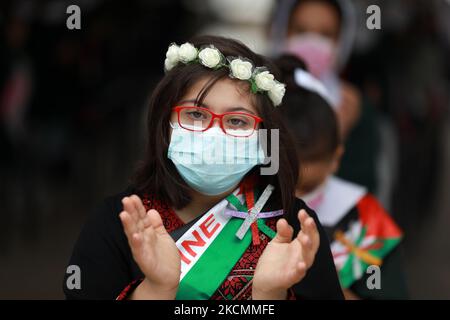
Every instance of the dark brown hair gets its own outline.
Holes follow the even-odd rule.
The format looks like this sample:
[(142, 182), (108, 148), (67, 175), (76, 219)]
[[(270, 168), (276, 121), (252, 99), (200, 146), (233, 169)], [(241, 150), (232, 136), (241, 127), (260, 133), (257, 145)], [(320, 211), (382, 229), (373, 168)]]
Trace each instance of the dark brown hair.
[[(147, 136), (148, 142), (145, 159), (136, 172), (134, 184), (138, 192), (154, 194), (162, 201), (168, 205), (177, 208), (182, 208), (191, 201), (189, 193), (190, 188), (181, 177), (173, 163), (167, 156), (168, 148), (170, 141), (170, 128), (169, 121), (173, 106), (178, 103), (190, 87), (202, 79), (209, 79), (197, 98), (201, 102), (215, 83), (219, 80), (228, 77), (229, 70), (222, 68), (214, 70), (205, 67), (198, 63), (186, 64), (181, 63), (165, 74), (154, 90), (150, 98), (147, 123)], [(279, 172), (273, 176), (260, 176), (256, 181), (264, 187), (268, 182), (276, 187), (274, 197), (279, 200), (276, 202), (289, 212), (293, 204), (295, 187), (298, 175), (298, 162), (291, 138), (267, 95), (258, 93), (253, 95), (258, 114), (263, 119), (262, 128), (269, 129), (280, 129), (280, 135)], [(262, 56), (255, 53), (243, 44), (235, 40), (212, 36), (199, 36), (188, 41), (197, 48), (204, 46), (214, 45), (225, 56), (241, 57), (251, 60), (255, 66), (265, 66), (277, 77), (278, 73), (276, 67), (268, 60)], [(259, 165), (250, 171), (248, 175), (257, 174)], [(268, 144), (270, 151), (270, 133)], [(236, 80), (245, 85), (244, 81)], [(246, 90), (251, 90), (249, 85)]]
[(300, 161), (318, 161), (331, 159), (341, 142), (340, 140), (336, 115), (330, 104), (321, 96), (317, 93), (298, 86), (295, 81), (294, 75), (295, 69), (305, 69), (305, 63), (293, 55), (283, 55), (275, 61), (281, 72), (281, 80), (287, 84), (287, 89), (282, 106), (278, 109), (295, 138), (297, 148)]

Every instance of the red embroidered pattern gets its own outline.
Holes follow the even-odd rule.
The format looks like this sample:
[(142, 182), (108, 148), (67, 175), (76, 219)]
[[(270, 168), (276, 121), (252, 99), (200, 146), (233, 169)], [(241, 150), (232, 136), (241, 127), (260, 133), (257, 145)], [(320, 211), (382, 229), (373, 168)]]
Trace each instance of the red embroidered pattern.
[(175, 214), (171, 208), (164, 203), (159, 200), (154, 196), (150, 195), (145, 195), (142, 200), (145, 207), (147, 211), (151, 209), (155, 209), (160, 215), (162, 219), (164, 226), (169, 233), (183, 226), (184, 222)]
[(133, 281), (117, 296), (116, 300), (126, 300), (131, 294), (139, 285), (142, 281), (144, 279), (137, 279)]
[[(268, 237), (260, 232), (260, 243), (258, 246), (251, 243), (246, 251), (235, 265), (230, 273), (225, 280), (211, 298), (214, 300), (240, 300), (251, 299), (252, 287), (251, 281), (259, 258), (270, 240)], [(266, 224), (275, 231), (276, 218), (266, 220)]]

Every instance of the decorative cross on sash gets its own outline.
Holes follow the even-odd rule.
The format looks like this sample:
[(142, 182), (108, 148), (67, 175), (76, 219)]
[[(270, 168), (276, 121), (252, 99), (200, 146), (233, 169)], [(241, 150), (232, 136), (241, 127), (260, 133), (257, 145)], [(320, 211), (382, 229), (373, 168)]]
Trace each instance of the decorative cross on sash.
[[(282, 215), (283, 211), (281, 210), (269, 212), (260, 212), (268, 200), (274, 188), (270, 183), (265, 189), (257, 202), (253, 206), (254, 200), (254, 195), (253, 190), (245, 190), (246, 201), (246, 205), (242, 204), (236, 196), (232, 194), (227, 199), (238, 211), (227, 210), (225, 213), (235, 217), (244, 218), (243, 222), (236, 234), (236, 235), (241, 241), (250, 227), (252, 230), (252, 240), (254, 245), (260, 245), (260, 239), (258, 229), (272, 239), (277, 233), (267, 226), (261, 218), (267, 218)], [(251, 209), (247, 210), (249, 206)], [(246, 216), (242, 215), (246, 214)]]

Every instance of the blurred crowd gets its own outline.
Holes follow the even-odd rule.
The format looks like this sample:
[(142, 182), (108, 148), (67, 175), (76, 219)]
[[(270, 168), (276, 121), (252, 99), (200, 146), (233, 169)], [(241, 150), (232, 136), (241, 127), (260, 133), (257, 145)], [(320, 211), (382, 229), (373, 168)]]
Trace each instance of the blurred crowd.
[[(272, 56), (277, 53), (287, 21), (283, 11), (294, 1), (270, 0), (138, 0), (134, 1), (104, 0), (67, 1), (63, 0), (7, 0), (0, 3), (0, 209), (0, 267), (17, 248), (17, 243), (39, 249), (39, 243), (48, 236), (49, 229), (63, 226), (66, 219), (74, 222), (73, 229), (78, 231), (90, 208), (104, 196), (124, 189), (144, 146), (143, 128), (146, 102), (153, 86), (163, 73), (164, 53), (171, 42), (183, 42), (194, 34), (213, 34), (237, 38), (258, 52)], [(404, 230), (407, 239), (419, 233), (422, 222), (437, 215), (436, 203), (441, 174), (445, 166), (442, 146), (448, 119), (450, 99), (450, 2), (443, 0), (347, 0), (339, 28), (331, 31), (339, 41), (339, 65), (333, 78), (322, 78), (331, 91), (344, 87), (335, 96), (337, 106), (342, 99), (358, 99), (358, 105), (354, 110), (343, 109), (342, 123), (348, 123), (346, 151), (339, 174), (364, 185), (376, 194)], [(68, 30), (66, 7), (75, 3), (81, 8), (81, 30)], [(374, 4), (381, 8), (381, 30), (369, 30), (366, 25), (367, 7)], [(53, 239), (68, 243), (68, 249), (73, 244), (74, 238)], [(61, 252), (61, 260), (64, 264), (69, 252)]]

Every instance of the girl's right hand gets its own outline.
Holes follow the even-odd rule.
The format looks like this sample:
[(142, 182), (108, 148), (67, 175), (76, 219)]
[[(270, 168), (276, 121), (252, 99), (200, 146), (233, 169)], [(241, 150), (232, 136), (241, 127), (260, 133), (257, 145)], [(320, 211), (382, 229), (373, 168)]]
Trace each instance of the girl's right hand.
[(122, 199), (123, 210), (119, 215), (133, 255), (134, 259), (145, 276), (144, 280), (133, 295), (137, 298), (174, 299), (177, 291), (180, 277), (181, 263), (179, 252), (172, 238), (166, 230), (159, 214), (156, 210), (152, 209), (147, 212), (140, 198), (136, 194)]

